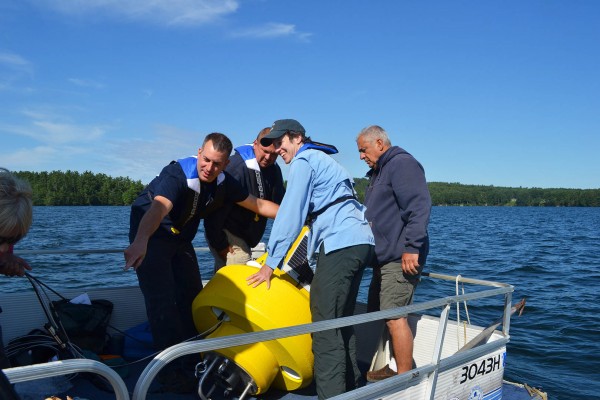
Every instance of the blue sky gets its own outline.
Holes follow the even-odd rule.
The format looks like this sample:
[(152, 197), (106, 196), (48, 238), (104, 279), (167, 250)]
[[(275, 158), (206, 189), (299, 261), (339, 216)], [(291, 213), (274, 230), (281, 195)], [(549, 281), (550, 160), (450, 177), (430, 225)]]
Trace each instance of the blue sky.
[(428, 181), (522, 187), (600, 188), (600, 2), (593, 0), (421, 1), (205, 0), (5, 0), (0, 3), (0, 166), (19, 171), (68, 170), (96, 172), (148, 181), (171, 160), (194, 154), (206, 134), (217, 130), (228, 135), (236, 146), (251, 141), (260, 129), (283, 117), (300, 120), (314, 140), (336, 145), (341, 153), (335, 157), (355, 177), (362, 177), (368, 168), (359, 159), (354, 139), (361, 128), (375, 123), (387, 129), (394, 144), (405, 148), (424, 165)]

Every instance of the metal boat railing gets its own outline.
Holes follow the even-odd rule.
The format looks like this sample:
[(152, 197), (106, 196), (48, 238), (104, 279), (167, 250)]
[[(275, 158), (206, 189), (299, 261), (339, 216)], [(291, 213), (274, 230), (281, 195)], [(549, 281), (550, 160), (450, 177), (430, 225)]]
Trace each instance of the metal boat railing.
[[(123, 253), (125, 249), (78, 249), (56, 250), (47, 249), (43, 250), (18, 250), (19, 255), (40, 255), (63, 254), (102, 254)], [(211, 250), (207, 247), (196, 247), (193, 249), (197, 252), (207, 252)]]
[[(446, 297), (421, 303), (393, 309), (323, 321), (289, 327), (201, 340), (178, 344), (161, 352), (149, 363), (139, 377), (132, 396), (132, 400), (141, 400), (145, 398), (151, 383), (161, 369), (170, 362), (185, 355), (194, 354), (230, 347), (243, 345), (349, 326), (363, 324), (380, 320), (397, 318), (400, 316), (438, 308), (442, 308), (433, 356), (430, 363), (397, 376), (375, 383), (335, 397), (335, 399), (370, 399), (398, 392), (398, 387), (409, 387), (415, 385), (424, 379), (428, 379), (428, 398), (433, 399), (438, 374), (454, 367), (470, 359), (476, 358), (506, 345), (509, 340), (508, 332), (513, 286), (501, 283), (458, 277), (459, 282), (488, 286), (493, 288), (472, 293)], [(504, 337), (467, 351), (442, 359), (441, 355), (451, 306), (456, 303), (490, 297), (504, 295), (505, 300), (503, 333)], [(456, 281), (457, 277), (447, 275), (428, 273), (429, 278)]]
[(130, 400), (129, 393), (126, 385), (120, 376), (114, 370), (104, 363), (95, 360), (83, 359), (68, 359), (70, 360), (57, 361), (40, 364), (4, 369), (3, 371), (12, 384), (40, 379), (86, 372), (97, 374), (105, 378), (113, 388), (117, 400)]
[[(439, 374), (471, 360), (501, 348), (507, 344), (509, 340), (512, 294), (515, 288), (511, 285), (497, 282), (433, 273), (422, 273), (429, 278), (490, 287), (488, 289), (442, 298), (398, 308), (283, 328), (194, 341), (177, 344), (159, 353), (145, 368), (138, 379), (131, 400), (145, 400), (150, 385), (160, 370), (170, 362), (182, 356), (287, 337), (306, 334), (353, 325), (358, 325), (441, 308), (435, 344), (430, 363), (407, 372), (334, 397), (338, 400), (376, 398), (397, 393), (399, 389), (411, 387), (427, 379), (427, 394), (425, 398), (433, 399), (435, 394), (435, 384)], [(503, 337), (466, 351), (442, 359), (441, 356), (448, 323), (451, 306), (457, 303), (504, 295), (504, 307), (502, 331)], [(91, 372), (99, 374), (107, 378), (113, 387), (118, 400), (129, 400), (129, 395), (125, 384), (118, 374), (109, 367), (97, 361), (76, 359), (29, 366), (12, 368), (4, 370), (10, 380), (14, 383), (47, 377), (70, 374), (78, 372)], [(75, 250), (24, 250), (19, 253), (23, 255), (85, 253), (120, 253), (123, 249), (93, 250)], [(196, 251), (209, 251), (204, 247), (198, 247)]]

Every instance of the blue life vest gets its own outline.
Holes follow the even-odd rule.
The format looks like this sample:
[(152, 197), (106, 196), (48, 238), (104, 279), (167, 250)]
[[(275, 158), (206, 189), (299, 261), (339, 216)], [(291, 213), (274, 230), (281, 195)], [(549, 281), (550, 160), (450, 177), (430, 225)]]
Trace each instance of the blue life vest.
[(322, 151), (325, 153), (330, 155), (339, 153), (336, 147), (332, 145), (316, 142), (312, 141), (308, 141), (302, 146), (300, 148), (297, 153), (299, 153), (305, 150), (310, 149), (314, 149)]
[[(193, 156), (177, 160), (186, 178), (188, 188), (193, 191), (193, 196), (189, 196), (181, 213), (178, 219), (173, 221), (171, 229), (172, 234), (178, 235), (185, 225), (195, 217), (202, 216), (206, 208), (206, 204), (199, 204), (201, 189), (201, 182), (199, 178), (197, 166), (198, 161), (197, 156)], [(216, 180), (216, 188), (213, 197), (221, 200), (224, 195), (223, 191), (218, 189), (225, 178), (225, 174), (221, 171)]]

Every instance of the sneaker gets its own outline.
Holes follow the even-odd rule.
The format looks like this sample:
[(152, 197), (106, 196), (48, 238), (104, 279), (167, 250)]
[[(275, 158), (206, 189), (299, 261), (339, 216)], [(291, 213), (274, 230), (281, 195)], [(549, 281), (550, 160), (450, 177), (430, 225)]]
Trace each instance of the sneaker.
[(374, 382), (382, 380), (397, 375), (396, 371), (393, 371), (389, 366), (389, 364), (378, 370), (372, 371), (368, 371), (366, 377), (367, 381), (370, 382)]

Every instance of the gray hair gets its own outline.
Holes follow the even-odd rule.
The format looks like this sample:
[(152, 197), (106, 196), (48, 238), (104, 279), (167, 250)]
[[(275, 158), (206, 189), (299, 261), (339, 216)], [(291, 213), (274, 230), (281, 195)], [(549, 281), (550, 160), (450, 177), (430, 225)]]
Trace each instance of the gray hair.
[(13, 175), (10, 171), (4, 168), (0, 168), (0, 236), (4, 237), (8, 237), (17, 235), (23, 237), (28, 231), (32, 222), (32, 190), (29, 184)]
[(385, 146), (392, 146), (391, 142), (387, 133), (383, 128), (377, 125), (372, 125), (362, 129), (359, 133), (356, 139), (358, 141), (359, 138), (363, 138), (370, 143), (376, 140), (381, 139)]

